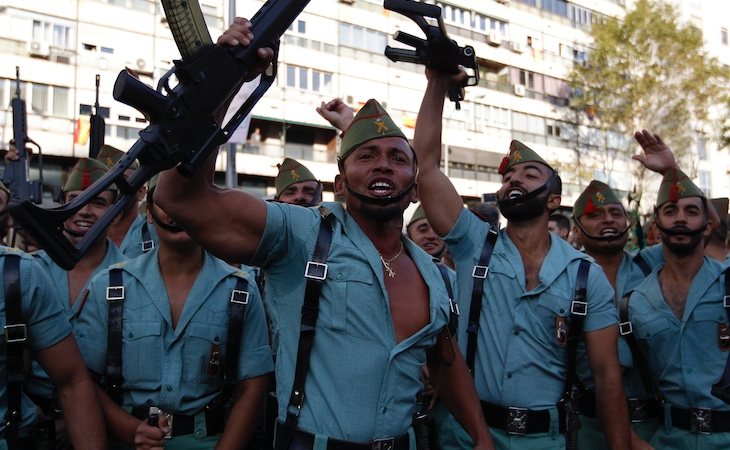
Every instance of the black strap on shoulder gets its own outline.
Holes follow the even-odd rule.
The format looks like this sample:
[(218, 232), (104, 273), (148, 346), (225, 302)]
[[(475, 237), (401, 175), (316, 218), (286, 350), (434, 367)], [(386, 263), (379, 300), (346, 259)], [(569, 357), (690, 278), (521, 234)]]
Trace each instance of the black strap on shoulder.
[(498, 235), (496, 231), (490, 228), (487, 234), (483, 248), (477, 265), (473, 267), (472, 276), (474, 281), (471, 298), (471, 303), (467, 328), (467, 342), (466, 361), (469, 369), (473, 377), (476, 351), (479, 322), (482, 307), (483, 289), (483, 285), (488, 273), (488, 266)]
[(648, 263), (646, 261), (641, 255), (642, 254), (638, 253), (633, 257), (633, 262), (638, 265), (644, 276), (648, 276), (651, 273), (652, 269)]
[(446, 287), (447, 294), (449, 298), (450, 307), (450, 311), (448, 327), (451, 336), (455, 336), (457, 331), (458, 325), (459, 311), (458, 306), (454, 298), (453, 290), (451, 284), (451, 278), (447, 268), (441, 263), (436, 260), (434, 260), (440, 272)]
[(24, 378), (23, 367), (23, 356), (27, 335), (27, 329), (23, 319), (21, 307), (20, 272), (20, 259), (18, 255), (11, 254), (5, 256), (4, 273), (5, 307), (6, 323), (4, 327), (4, 334), (6, 345), (7, 360), (6, 364), (7, 386), (7, 410), (5, 416), (5, 423), (4, 438), (10, 449), (17, 448), (19, 431), (22, 420), (21, 413), (21, 402)]
[[(719, 382), (713, 385), (711, 391), (712, 395), (720, 399), (726, 403), (730, 404), (730, 355), (729, 355), (725, 366), (723, 374)], [(723, 298), (723, 304), (728, 320), (728, 326), (730, 326), (730, 266), (724, 271), (725, 294)]]
[(574, 296), (571, 304), (570, 315), (571, 318), (567, 338), (566, 356), (567, 360), (567, 373), (564, 391), (564, 399), (568, 399), (574, 385), (579, 382), (576, 371), (577, 348), (583, 334), (584, 322), (588, 311), (587, 298), (587, 283), (590, 266), (590, 261), (581, 258), (577, 274)]
[(155, 248), (155, 243), (151, 236), (147, 222), (144, 222), (141, 229), (142, 240), (141, 244), (143, 253), (146, 253)]
[(123, 283), (123, 273), (121, 269), (116, 268), (109, 271), (109, 285), (106, 292), (106, 297), (108, 308), (108, 340), (106, 373), (107, 393), (112, 400), (118, 404), (121, 404), (122, 398), (122, 388), (123, 379), (122, 372), (122, 336), (123, 314), (123, 305), (125, 297), (125, 289)]
[(638, 371), (646, 392), (647, 396), (651, 397), (658, 398), (658, 392), (652, 379), (647, 361), (639, 348), (638, 344), (629, 315), (629, 302), (631, 297), (632, 291), (628, 291), (619, 302), (619, 332), (626, 340), (631, 352), (635, 367)]
[(329, 254), (332, 238), (332, 228), (321, 209), (321, 218), (318, 236), (311, 259), (307, 263), (305, 271), (306, 284), (304, 300), (302, 306), (300, 332), (293, 384), (287, 410), (286, 420), (280, 437), (282, 442), (277, 439), (276, 448), (288, 449), (294, 432), (296, 428), (305, 396), (304, 389), (315, 332), (319, 308), (321, 289), (326, 279), (328, 266), (326, 262)]
[(238, 277), (236, 286), (231, 293), (229, 304), (229, 323), (227, 331), (227, 348), (225, 357), (226, 365), (224, 375), (225, 382), (232, 387), (237, 381), (237, 376), (240, 350), (241, 348), (241, 338), (243, 334), (243, 328), (245, 309), (248, 304), (250, 296), (248, 290), (248, 281), (242, 277)]

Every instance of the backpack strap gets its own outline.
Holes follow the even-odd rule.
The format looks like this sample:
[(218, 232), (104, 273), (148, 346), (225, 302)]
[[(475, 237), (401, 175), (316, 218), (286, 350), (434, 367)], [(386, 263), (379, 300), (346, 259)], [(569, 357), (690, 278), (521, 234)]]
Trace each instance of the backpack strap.
[(478, 330), (483, 298), (483, 285), (488, 273), (488, 266), (498, 235), (496, 231), (490, 227), (486, 237), (484, 245), (477, 264), (473, 267), (472, 276), (474, 281), (473, 284), (469, 317), (467, 328), (467, 342), (466, 361), (469, 369), (473, 377), (476, 351)]
[(583, 335), (584, 322), (588, 311), (587, 300), (587, 282), (590, 266), (590, 261), (581, 258), (577, 274), (575, 290), (573, 299), (571, 303), (570, 314), (571, 320), (568, 332), (567, 339), (566, 357), (567, 361), (567, 373), (563, 396), (564, 399), (569, 399), (572, 389), (579, 381), (576, 370), (577, 350), (578, 345)]
[(122, 398), (122, 391), (121, 389), (123, 381), (122, 370), (122, 336), (123, 314), (123, 305), (125, 298), (125, 289), (123, 283), (123, 271), (119, 268), (114, 268), (109, 271), (109, 285), (106, 291), (106, 297), (108, 308), (108, 339), (106, 373), (107, 389), (107, 393), (112, 400), (117, 404), (121, 404)]
[(629, 302), (631, 297), (632, 291), (628, 291), (619, 302), (619, 332), (626, 340), (631, 352), (634, 364), (638, 371), (648, 397), (658, 398), (658, 392), (652, 379), (647, 361), (639, 348), (638, 344), (629, 315)]
[(632, 259), (633, 263), (637, 264), (644, 275), (644, 276), (648, 276), (651, 273), (652, 269), (651, 267), (641, 255), (642, 254), (638, 253)]
[(281, 434), (277, 433), (277, 438), (281, 438), (282, 443), (277, 439), (276, 448), (289, 448), (293, 434), (297, 427), (299, 415), (305, 398), (304, 390), (314, 338), (319, 310), (319, 304), (322, 287), (326, 279), (328, 267), (327, 262), (332, 239), (332, 227), (326, 217), (326, 209), (320, 208), (320, 223), (318, 236), (311, 259), (307, 263), (304, 275), (306, 279), (304, 300), (302, 305), (300, 331), (293, 384), (286, 412), (286, 418)]
[[(712, 395), (722, 400), (726, 403), (730, 404), (730, 355), (729, 355), (720, 381), (713, 385), (711, 391)], [(728, 320), (728, 326), (730, 326), (730, 266), (724, 272), (725, 294), (723, 298), (723, 304)]]
[(7, 391), (7, 410), (5, 416), (5, 423), (4, 438), (10, 448), (16, 448), (18, 444), (20, 426), (22, 421), (21, 406), (23, 383), (25, 379), (23, 368), (23, 355), (27, 338), (27, 328), (23, 318), (21, 306), (20, 271), (20, 256), (15, 254), (5, 255), (4, 270), (5, 314), (6, 323), (4, 327), (4, 335), (6, 346), (7, 359), (6, 363)]

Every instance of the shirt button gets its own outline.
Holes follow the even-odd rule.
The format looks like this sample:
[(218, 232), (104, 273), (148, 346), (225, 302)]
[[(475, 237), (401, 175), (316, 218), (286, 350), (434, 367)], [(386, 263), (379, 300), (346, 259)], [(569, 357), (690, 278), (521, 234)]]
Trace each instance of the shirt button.
[(517, 329), (515, 329), (513, 333), (516, 336), (520, 334), (520, 331)]
[(507, 378), (510, 379), (512, 378), (512, 373), (507, 373)]
[(688, 368), (687, 371), (687, 373), (692, 373), (693, 371), (693, 369), (692, 368)]
[(134, 336), (132, 332), (129, 332), (128, 335), (129, 338), (133, 338)]
[(204, 437), (203, 434), (203, 430), (198, 429), (198, 430), (195, 431), (194, 435), (196, 438), (200, 438)]
[(382, 413), (386, 413), (387, 411), (387, 407), (383, 407), (382, 409)]
[(167, 391), (170, 392), (172, 392), (174, 388), (172, 385), (168, 385), (167, 387)]

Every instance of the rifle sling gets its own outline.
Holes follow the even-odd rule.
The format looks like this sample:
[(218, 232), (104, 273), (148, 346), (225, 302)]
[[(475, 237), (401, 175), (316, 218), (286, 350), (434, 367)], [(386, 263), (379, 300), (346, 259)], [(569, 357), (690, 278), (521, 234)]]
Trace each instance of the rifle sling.
[[(305, 293), (302, 306), (300, 332), (293, 384), (286, 414), (286, 419), (281, 433), (277, 433), (276, 449), (288, 449), (297, 426), (305, 395), (304, 390), (314, 338), (319, 308), (321, 290), (326, 278), (327, 266), (326, 262), (329, 254), (332, 238), (332, 228), (326, 218), (324, 208), (320, 208), (321, 217), (318, 236), (311, 259), (308, 263), (305, 273), (306, 281)], [(324, 270), (315, 274), (318, 269)], [(309, 273), (311, 268), (314, 273)]]
[(482, 307), (483, 291), (483, 285), (488, 273), (488, 266), (498, 236), (497, 232), (490, 227), (477, 264), (473, 269), (472, 276), (474, 281), (471, 298), (471, 303), (467, 328), (467, 342), (466, 361), (469, 369), (473, 377), (476, 351), (479, 322)]
[(6, 366), (7, 386), (7, 410), (5, 416), (5, 423), (4, 438), (10, 448), (16, 448), (19, 442), (19, 431), (22, 420), (21, 405), (24, 378), (23, 367), (23, 356), (27, 335), (26, 325), (23, 319), (21, 307), (20, 275), (19, 273), (20, 259), (19, 255), (8, 255), (5, 257), (4, 272), (5, 307), (6, 322), (4, 332), (7, 356)]
[(576, 371), (577, 349), (578, 345), (583, 334), (584, 322), (588, 311), (587, 302), (587, 282), (590, 266), (590, 262), (585, 259), (581, 259), (577, 274), (574, 296), (571, 306), (571, 319), (567, 337), (566, 357), (567, 361), (567, 372), (563, 398), (567, 400), (570, 396), (573, 386), (580, 383)]

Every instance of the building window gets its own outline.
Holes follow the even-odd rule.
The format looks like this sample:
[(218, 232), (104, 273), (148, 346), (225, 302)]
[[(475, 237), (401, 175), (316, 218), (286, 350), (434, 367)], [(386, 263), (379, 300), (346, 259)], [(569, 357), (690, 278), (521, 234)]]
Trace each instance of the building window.
[(289, 65), (287, 67), (287, 76), (286, 85), (289, 87), (316, 92), (328, 95), (332, 93), (332, 74), (330, 73), (304, 67)]
[(709, 196), (712, 180), (711, 176), (711, 172), (703, 170), (699, 170), (699, 186), (700, 190), (704, 193)]
[(520, 70), (520, 84), (525, 86), (530, 89), (534, 89), (534, 73), (528, 71), (522, 70)]
[(721, 43), (724, 45), (728, 45), (728, 32), (727, 28), (721, 28)]
[(53, 86), (53, 116), (69, 117), (69, 88), (57, 86)]
[(387, 43), (387, 36), (385, 33), (346, 23), (340, 23), (339, 28), (339, 39), (341, 45), (366, 50), (373, 52), (382, 53), (383, 49)]
[(32, 40), (39, 42), (46, 42), (55, 46), (66, 49), (71, 48), (71, 28), (67, 26), (39, 20), (33, 20), (32, 31)]

